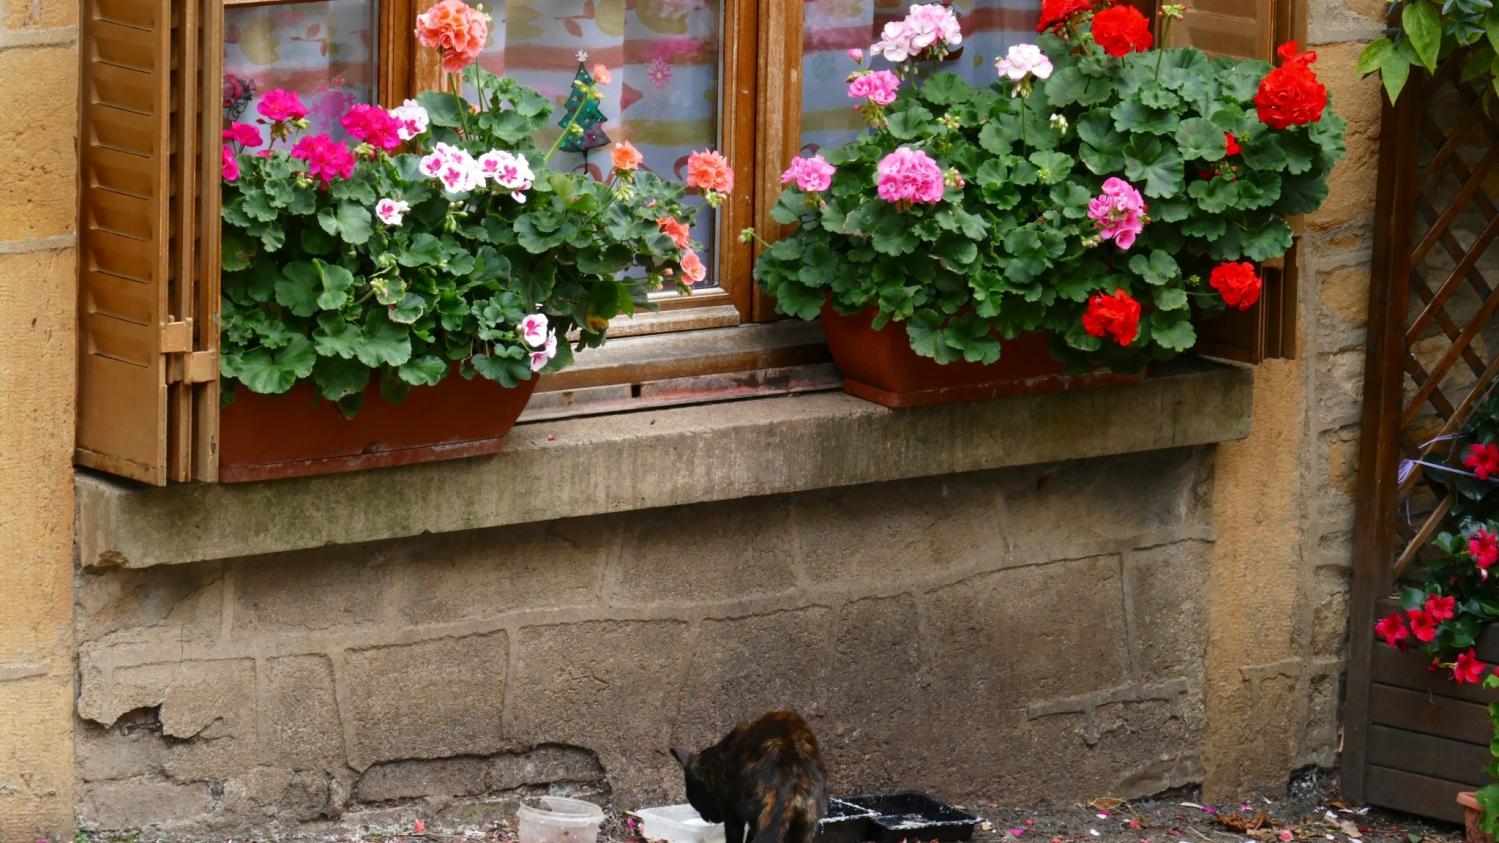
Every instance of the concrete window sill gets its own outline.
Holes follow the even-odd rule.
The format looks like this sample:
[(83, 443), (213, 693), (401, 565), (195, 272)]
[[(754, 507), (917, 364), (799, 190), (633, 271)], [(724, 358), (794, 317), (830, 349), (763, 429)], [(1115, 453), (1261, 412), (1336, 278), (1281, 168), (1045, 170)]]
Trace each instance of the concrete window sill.
[(1197, 359), (1161, 367), (1142, 383), (895, 412), (834, 391), (521, 424), (510, 435), (507, 452), (491, 457), (305, 479), (239, 485), (217, 484), (146, 488), (80, 471), (77, 478), (78, 547), (82, 566), (142, 568), (548, 520), (1231, 441), (1249, 435), (1252, 371)]

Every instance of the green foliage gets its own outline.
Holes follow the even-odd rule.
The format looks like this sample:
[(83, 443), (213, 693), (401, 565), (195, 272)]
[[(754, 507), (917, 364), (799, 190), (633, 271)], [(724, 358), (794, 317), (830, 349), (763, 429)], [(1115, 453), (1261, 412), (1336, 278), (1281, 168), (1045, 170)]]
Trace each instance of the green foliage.
[[(398, 399), (408, 387), (431, 386), (456, 371), (512, 386), (533, 376), (533, 355), (547, 346), (522, 338), (518, 327), (527, 316), (544, 315), (557, 337), (572, 334), (579, 349), (603, 343), (609, 318), (649, 305), (648, 293), (663, 286), (669, 269), (678, 280), (681, 250), (661, 232), (656, 220), (668, 216), (687, 224), (697, 210), (683, 205), (683, 187), (641, 170), (605, 185), (581, 173), (550, 172), (532, 137), (549, 122), (551, 105), (532, 89), (474, 68), (469, 71), (485, 107), (475, 115), (456, 95), (428, 92), (417, 98), (429, 114), (430, 128), (393, 155), (363, 147), (353, 176), (324, 187), (278, 142), (269, 156), (238, 155), (239, 177), (224, 185), (221, 335), (221, 369), (230, 393), (234, 384), (262, 393), (283, 393), (301, 381), (315, 384), (321, 396), (354, 413), (372, 381), (389, 398)], [(421, 173), (418, 162), (441, 141), (478, 156), (495, 148), (524, 156), (537, 172), (523, 202), (492, 181), (464, 193), (445, 192), (440, 182)], [(410, 206), (399, 225), (380, 222), (372, 211), (383, 198), (403, 200)], [(571, 362), (572, 349), (553, 343), (551, 368)]]
[(1481, 80), (1493, 93), (1499, 93), (1499, 8), (1489, 0), (1398, 0), (1390, 6), (1392, 12), (1398, 11), (1398, 24), (1390, 28), (1386, 36), (1372, 42), (1361, 52), (1356, 69), (1363, 75), (1379, 73), (1389, 99), (1395, 102), (1415, 67), (1434, 72), (1442, 62), (1460, 59), (1464, 62), (1460, 74), (1463, 81)]
[[(1052, 334), (1054, 354), (1072, 366), (1109, 365), (1126, 372), (1185, 351), (1197, 342), (1196, 321), (1225, 307), (1205, 280), (1221, 261), (1266, 261), (1285, 253), (1292, 241), (1283, 216), (1311, 211), (1326, 197), (1326, 176), (1343, 152), (1343, 123), (1329, 107), (1317, 122), (1276, 131), (1258, 121), (1253, 98), (1269, 64), (1209, 57), (1192, 48), (1106, 57), (1083, 36), (1070, 42), (1047, 33), (1036, 40), (1055, 68), (1049, 79), (1018, 90), (1007, 78), (977, 90), (947, 72), (925, 78), (907, 65), (899, 97), (887, 108), (864, 110), (872, 128), (844, 146), (822, 152), (837, 169), (829, 190), (809, 195), (790, 185), (771, 214), (797, 230), (761, 252), (754, 274), (784, 314), (815, 319), (827, 301), (844, 314), (875, 308), (877, 325), (902, 321), (914, 350), (943, 363), (960, 359), (993, 362), (1001, 354), (998, 339), (1040, 329)], [(876, 196), (877, 165), (899, 146), (922, 150), (948, 174), (948, 189), (936, 204), (894, 205)], [(1149, 219), (1129, 250), (1104, 240), (1087, 210), (1107, 179), (1124, 178), (1145, 195)], [(1124, 290), (1143, 305), (1138, 337), (1127, 346), (1087, 334), (1080, 323), (1091, 295)], [(1229, 157), (1225, 133), (1231, 132), (1244, 151)]]

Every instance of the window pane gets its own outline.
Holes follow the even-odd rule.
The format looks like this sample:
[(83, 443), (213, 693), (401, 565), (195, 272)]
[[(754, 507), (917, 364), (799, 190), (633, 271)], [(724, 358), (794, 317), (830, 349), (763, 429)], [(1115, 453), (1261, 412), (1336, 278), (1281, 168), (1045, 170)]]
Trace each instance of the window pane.
[[(309, 110), (310, 133), (325, 132), (340, 138), (346, 136), (338, 121), (351, 104), (376, 101), (378, 23), (377, 0), (326, 0), (315, 2), (254, 6), (231, 6), (225, 9), (225, 117), (254, 121), (260, 94), (279, 87), (297, 92)], [(248, 95), (239, 94), (248, 87)]]
[[(600, 108), (607, 120), (599, 127), (611, 142), (629, 140), (643, 152), (645, 167), (666, 177), (685, 179), (687, 156), (693, 151), (719, 146), (718, 97), (721, 16), (719, 0), (501, 0), (485, 6), (493, 15), (491, 42), (479, 61), (484, 68), (538, 90), (555, 104), (554, 120), (560, 123), (565, 117), (562, 109), (578, 67), (578, 53), (586, 53), (588, 67), (600, 62), (610, 70), (612, 81), (599, 87), (605, 96)], [(582, 153), (558, 152), (551, 162), (554, 169), (585, 169), (599, 178), (607, 177), (610, 169), (608, 145)], [(715, 233), (713, 212), (703, 206), (693, 230), (693, 238), (707, 246), (701, 257), (711, 270), (701, 287), (716, 284), (712, 258)], [(557, 135), (544, 138), (548, 146)]]
[[(865, 127), (863, 120), (853, 109), (842, 80), (857, 67), (846, 52), (853, 47), (867, 52), (885, 23), (905, 16), (910, 8), (908, 0), (806, 0), (804, 30), (802, 141), (804, 153), (845, 143)], [(941, 64), (941, 69), (954, 71), (975, 85), (987, 85), (995, 80), (993, 61), (1013, 44), (1034, 42), (1041, 0), (954, 0), (964, 37), (961, 51)], [(889, 66), (880, 58), (874, 65), (875, 69)]]

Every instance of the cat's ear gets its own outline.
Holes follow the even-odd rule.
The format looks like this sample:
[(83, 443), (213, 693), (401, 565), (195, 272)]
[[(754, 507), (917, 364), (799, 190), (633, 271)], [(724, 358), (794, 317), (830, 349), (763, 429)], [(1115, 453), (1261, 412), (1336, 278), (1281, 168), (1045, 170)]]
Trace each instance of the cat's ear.
[(672, 755), (678, 762), (681, 767), (685, 770), (689, 769), (691, 765), (692, 755), (689, 751), (678, 747), (674, 747), (670, 749)]

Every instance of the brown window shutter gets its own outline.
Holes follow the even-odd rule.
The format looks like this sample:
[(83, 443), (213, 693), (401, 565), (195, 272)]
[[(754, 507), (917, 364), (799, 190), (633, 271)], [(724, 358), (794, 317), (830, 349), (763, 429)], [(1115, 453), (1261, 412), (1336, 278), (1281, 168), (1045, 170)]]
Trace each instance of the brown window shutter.
[[(1232, 311), (1206, 320), (1199, 326), (1199, 353), (1255, 364), (1266, 358), (1290, 358), (1295, 356), (1297, 304), (1296, 251), (1295, 245), (1283, 259), (1261, 267), (1264, 287), (1260, 303), (1245, 312)], [(1293, 0), (1196, 0), (1187, 4), (1185, 19), (1173, 25), (1169, 46), (1195, 46), (1210, 54), (1274, 62), (1276, 46), (1294, 38), (1300, 22)]]
[(216, 358), (199, 351), (214, 331), (212, 319), (194, 325), (200, 204), (196, 181), (205, 173), (199, 154), (210, 117), (217, 137), (217, 109), (205, 114), (201, 105), (202, 41), (196, 3), (166, 0), (83, 0), (81, 30), (79, 289), (79, 369), (76, 452), (80, 464), (157, 485), (192, 477), (194, 384), (217, 381)]

